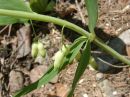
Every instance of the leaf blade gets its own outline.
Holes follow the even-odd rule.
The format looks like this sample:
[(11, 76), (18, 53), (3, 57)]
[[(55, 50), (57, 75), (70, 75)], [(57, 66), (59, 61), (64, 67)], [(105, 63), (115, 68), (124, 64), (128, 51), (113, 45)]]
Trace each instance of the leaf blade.
[(64, 63), (62, 67), (62, 69), (68, 64), (72, 62), (79, 52), (82, 46), (87, 38), (83, 36), (75, 40), (71, 47), (70, 46), (70, 50), (66, 57), (64, 61)]
[(54, 77), (58, 74), (58, 70), (54, 70), (54, 68), (52, 65), (43, 76), (37, 81), (25, 87), (16, 93), (13, 97), (21, 97), (21, 96), (26, 94), (34, 90), (39, 88), (43, 85), (47, 83)]
[[(5, 9), (14, 10), (18, 10), (23, 11), (32, 12), (31, 8), (22, 0), (0, 0), (0, 9)], [(23, 23), (29, 21), (27, 19), (23, 19), (17, 18), (6, 16), (0, 16), (0, 25), (4, 25), (16, 23)]]
[(85, 3), (88, 14), (89, 24), (88, 24), (90, 32), (94, 33), (92, 32), (94, 32), (94, 29), (96, 25), (98, 17), (98, 5), (97, 0), (85, 0)]
[[(75, 76), (73, 82), (72, 86), (69, 93), (67, 97), (72, 97), (73, 93), (77, 83), (84, 72), (89, 62), (90, 56), (90, 43), (91, 42), (87, 41), (85, 50), (84, 50), (82, 55), (81, 56), (80, 61), (76, 70)], [(87, 56), (87, 60), (86, 58)]]

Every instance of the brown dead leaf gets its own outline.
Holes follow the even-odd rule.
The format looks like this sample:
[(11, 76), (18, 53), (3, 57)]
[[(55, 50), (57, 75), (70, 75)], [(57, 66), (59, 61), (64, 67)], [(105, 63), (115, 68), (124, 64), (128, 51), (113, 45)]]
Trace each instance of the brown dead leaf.
[(18, 47), (17, 58), (21, 58), (29, 54), (31, 50), (31, 42), (30, 44), (31, 36), (31, 32), (30, 25), (25, 25), (27, 26), (24, 26), (17, 31), (18, 45)]

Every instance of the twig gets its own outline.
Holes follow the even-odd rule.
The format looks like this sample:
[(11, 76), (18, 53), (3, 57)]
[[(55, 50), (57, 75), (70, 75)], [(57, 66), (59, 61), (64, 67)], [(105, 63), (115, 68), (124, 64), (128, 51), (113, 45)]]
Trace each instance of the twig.
[(11, 32), (12, 27), (12, 23), (11, 25), (9, 25), (8, 33), (8, 37), (9, 37)]
[(105, 52), (97, 51), (91, 51), (92, 54), (103, 54)]
[(5, 26), (1, 31), (0, 29), (0, 34), (5, 30), (7, 29), (9, 25)]
[(13, 67), (17, 60), (17, 58), (13, 59), (15, 60), (10, 64), (10, 69), (13, 69)]
[(126, 5), (122, 10), (117, 10), (111, 11), (109, 12), (116, 13), (124, 13), (130, 9), (130, 4)]
[(107, 65), (112, 66), (110, 67), (121, 68), (125, 68), (130, 67), (128, 65), (124, 66), (117, 66), (107, 62), (104, 60), (98, 57), (97, 59), (101, 61)]
[(86, 24), (86, 22), (82, 12), (77, 0), (75, 0), (76, 6), (81, 18), (83, 24)]

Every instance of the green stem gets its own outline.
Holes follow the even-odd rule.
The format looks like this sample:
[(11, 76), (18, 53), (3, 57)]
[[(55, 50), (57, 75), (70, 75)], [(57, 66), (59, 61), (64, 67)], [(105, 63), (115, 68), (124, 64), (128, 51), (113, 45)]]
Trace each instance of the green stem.
[[(87, 37), (89, 37), (89, 33), (87, 31), (76, 25), (67, 21), (53, 17), (44, 15), (37, 14), (35, 13), (31, 13), (27, 12), (19, 11), (10, 10), (0, 9), (0, 15), (6, 16), (10, 16), (20, 18), (22, 18), (34, 20), (46, 22), (51, 22), (58, 25), (67, 27), (68, 28), (78, 33)], [(121, 55), (111, 48), (104, 43), (99, 39), (96, 37), (95, 38), (93, 42), (105, 51), (112, 55), (114, 57), (127, 64), (130, 65), (130, 60), (126, 59), (125, 57)]]
[(40, 21), (47, 22), (51, 22), (58, 25), (67, 27), (68, 28), (79, 33), (80, 34), (85, 36), (89, 36), (89, 33), (80, 27), (76, 25), (74, 25), (74, 24), (64, 20), (49, 16), (45, 15), (42, 15), (35, 13), (26, 12), (22, 11), (8, 10), (4, 9), (0, 9), (0, 15), (9, 16), (20, 18), (28, 19)]
[(125, 57), (121, 55), (110, 47), (108, 46), (104, 43), (103, 43), (97, 36), (93, 42), (98, 46), (109, 54), (123, 62), (129, 65), (130, 65), (130, 60), (129, 60)]

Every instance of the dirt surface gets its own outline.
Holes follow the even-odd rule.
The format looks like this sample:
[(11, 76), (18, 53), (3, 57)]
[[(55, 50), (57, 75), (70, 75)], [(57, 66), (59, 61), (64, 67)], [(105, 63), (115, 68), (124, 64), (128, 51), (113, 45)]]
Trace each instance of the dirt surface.
[[(61, 30), (62, 28), (51, 23), (45, 23), (33, 21), (33, 25), (36, 33), (35, 34), (40, 38), (42, 43), (43, 43), (47, 53), (45, 58), (39, 57), (35, 59), (31, 57), (31, 46), (34, 35), (33, 31), (32, 26), (29, 25), (25, 26), (21, 24), (18, 24), (0, 27), (0, 93), (1, 93), (0, 97), (11, 97), (15, 92), (23, 87), (28, 85), (33, 82), (39, 79), (46, 71), (49, 66), (53, 61), (54, 54), (58, 51), (62, 44), (62, 39)], [(119, 68), (114, 68), (109, 65), (116, 64), (122, 64), (110, 56), (103, 52), (94, 45), (92, 45), (92, 52), (96, 52), (99, 54), (91, 53), (97, 60), (98, 65), (99, 63), (100, 69), (98, 70), (94, 70), (90, 67), (87, 68), (84, 74), (78, 83), (77, 87), (74, 94), (74, 97), (130, 97), (130, 67), (126, 66)], [(130, 29), (130, 0), (99, 0), (99, 19), (95, 30), (98, 36), (115, 49), (120, 53), (130, 58), (130, 44), (117, 45), (121, 42), (116, 41), (118, 36), (124, 32)], [(34, 91), (22, 97), (66, 97), (68, 91), (73, 79), (77, 64), (75, 59), (74, 62), (68, 65), (66, 69), (65, 69), (58, 75), (53, 79), (46, 85), (41, 88)], [(55, 11), (52, 13), (56, 13), (56, 17), (59, 17), (74, 23), (86, 29), (87, 29), (86, 24), (88, 24), (88, 18), (84, 3), (84, 0), (58, 0), (57, 4), (54, 9)], [(75, 39), (79, 36), (73, 32), (65, 28), (64, 32), (66, 37), (64, 41), (69, 44)], [(110, 63), (104, 66), (98, 59), (98, 57), (103, 59)]]

